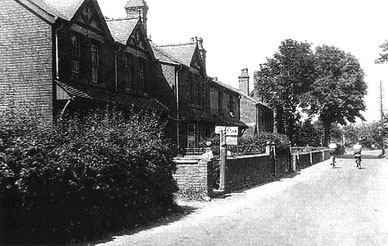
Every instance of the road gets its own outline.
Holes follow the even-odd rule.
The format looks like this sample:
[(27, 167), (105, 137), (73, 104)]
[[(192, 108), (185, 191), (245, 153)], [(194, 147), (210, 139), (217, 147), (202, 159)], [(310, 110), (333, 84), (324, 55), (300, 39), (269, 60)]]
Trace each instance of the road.
[(357, 169), (353, 159), (338, 159), (336, 168), (332, 168), (327, 161), (318, 164), (300, 171), (296, 176), (286, 178), (237, 193), (232, 194), (225, 198), (214, 199), (209, 202), (201, 203), (200, 207), (192, 213), (178, 220), (156, 226), (126, 235), (117, 235), (106, 241), (96, 245), (134, 245), (138, 246), (153, 245), (161, 246), (174, 245), (310, 245), (388, 245), (388, 161), (384, 159), (364, 159), (362, 163), (363, 169)]

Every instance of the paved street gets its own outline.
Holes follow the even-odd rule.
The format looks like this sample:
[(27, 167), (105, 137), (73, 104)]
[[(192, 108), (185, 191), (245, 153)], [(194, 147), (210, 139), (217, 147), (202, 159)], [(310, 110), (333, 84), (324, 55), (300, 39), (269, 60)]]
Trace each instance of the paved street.
[(202, 203), (201, 207), (185, 217), (170, 223), (126, 235), (118, 235), (98, 245), (159, 245), (303, 245), (388, 245), (388, 161), (384, 159), (364, 159), (362, 163), (363, 169), (357, 169), (353, 159), (339, 159), (336, 168), (331, 168), (328, 161), (323, 162), (303, 170), (294, 177), (286, 178), (238, 193), (234, 193), (225, 198), (214, 199), (210, 202)]

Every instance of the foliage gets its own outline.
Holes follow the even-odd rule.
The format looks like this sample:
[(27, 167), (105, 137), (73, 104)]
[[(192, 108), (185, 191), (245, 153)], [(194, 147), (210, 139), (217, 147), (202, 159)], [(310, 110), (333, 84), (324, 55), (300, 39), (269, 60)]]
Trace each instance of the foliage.
[[(2, 219), (2, 232), (7, 231), (9, 238), (24, 240), (44, 240), (58, 242), (84, 236), (97, 235), (104, 231), (134, 225), (165, 212), (174, 205), (173, 194), (177, 189), (172, 173), (175, 169), (172, 147), (163, 134), (165, 124), (156, 114), (129, 112), (125, 113), (107, 109), (69, 117), (59, 120), (55, 126), (42, 125), (31, 117), (21, 117), (15, 113), (13, 117), (2, 117), (0, 128), (0, 205), (5, 212)], [(14, 235), (25, 235), (22, 239)]]
[(379, 55), (379, 58), (378, 58), (374, 61), (379, 64), (387, 63), (388, 61), (388, 41), (386, 41), (378, 47), (382, 49), (382, 51)]
[(297, 108), (301, 103), (302, 95), (309, 91), (314, 79), (315, 74), (314, 69), (314, 56), (309, 43), (295, 41), (295, 40), (288, 39), (280, 43), (279, 51), (274, 54), (273, 58), (267, 58), (267, 62), (261, 65), (260, 71), (254, 72), (255, 89), (261, 97), (265, 98), (269, 105), (276, 109), (276, 121), (277, 131), (283, 134), (287, 134), (292, 143), (292, 139), (295, 126), (300, 117)]
[[(228, 150), (232, 151), (234, 155), (238, 154), (239, 155), (245, 155), (260, 154), (265, 153), (265, 148), (266, 150), (267, 143), (275, 143), (276, 148), (278, 153), (284, 154), (288, 151), (290, 146), (288, 137), (286, 135), (274, 133), (265, 133), (263, 132), (253, 136), (244, 135), (238, 138), (238, 147), (232, 146), (228, 146)], [(200, 147), (204, 148), (206, 146), (206, 142), (211, 142), (211, 149), (214, 156), (219, 156), (219, 148), (220, 140), (219, 135), (215, 135), (210, 138), (205, 140), (200, 143)]]
[(294, 144), (296, 146), (311, 146), (316, 147), (321, 146), (321, 129), (319, 129), (317, 125), (313, 125), (310, 119), (307, 119), (305, 122), (298, 124), (296, 129), (297, 129), (294, 135), (293, 139), (295, 139)]
[(354, 56), (335, 47), (323, 45), (316, 48), (315, 57), (315, 68), (317, 76), (311, 90), (308, 94), (308, 98), (307, 102), (310, 107), (306, 110), (310, 116), (314, 115), (318, 115), (323, 124), (325, 131), (325, 145), (330, 139), (330, 129), (333, 124), (338, 124), (345, 125), (349, 122), (355, 122), (356, 118), (364, 119), (361, 113), (366, 107), (363, 98), (366, 94), (367, 85), (364, 80), (364, 74), (358, 61)]
[(345, 137), (347, 147), (350, 147), (357, 142), (360, 141), (360, 144), (365, 148), (370, 148), (377, 147), (381, 149), (383, 146), (383, 142), (386, 135), (386, 129), (382, 126), (381, 122), (375, 122), (359, 125), (358, 126), (352, 125), (345, 126), (342, 130)]

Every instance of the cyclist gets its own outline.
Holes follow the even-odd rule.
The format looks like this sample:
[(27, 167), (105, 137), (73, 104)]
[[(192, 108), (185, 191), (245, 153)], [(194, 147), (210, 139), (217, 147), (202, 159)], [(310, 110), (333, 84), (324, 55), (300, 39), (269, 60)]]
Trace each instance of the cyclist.
[(361, 155), (362, 147), (358, 141), (353, 147), (354, 157), (356, 160), (356, 164), (358, 168), (361, 168), (361, 161), (362, 153)]
[(333, 142), (331, 142), (328, 147), (329, 147), (330, 153), (330, 157), (331, 163), (330, 163), (334, 169), (336, 161), (336, 156), (337, 144)]

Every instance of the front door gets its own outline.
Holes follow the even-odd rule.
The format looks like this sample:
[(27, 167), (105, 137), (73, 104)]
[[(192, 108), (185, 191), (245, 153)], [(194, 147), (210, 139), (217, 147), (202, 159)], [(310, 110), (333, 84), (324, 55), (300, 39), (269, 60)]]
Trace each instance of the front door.
[(187, 148), (194, 148), (196, 147), (196, 143), (195, 124), (188, 124), (187, 127)]

